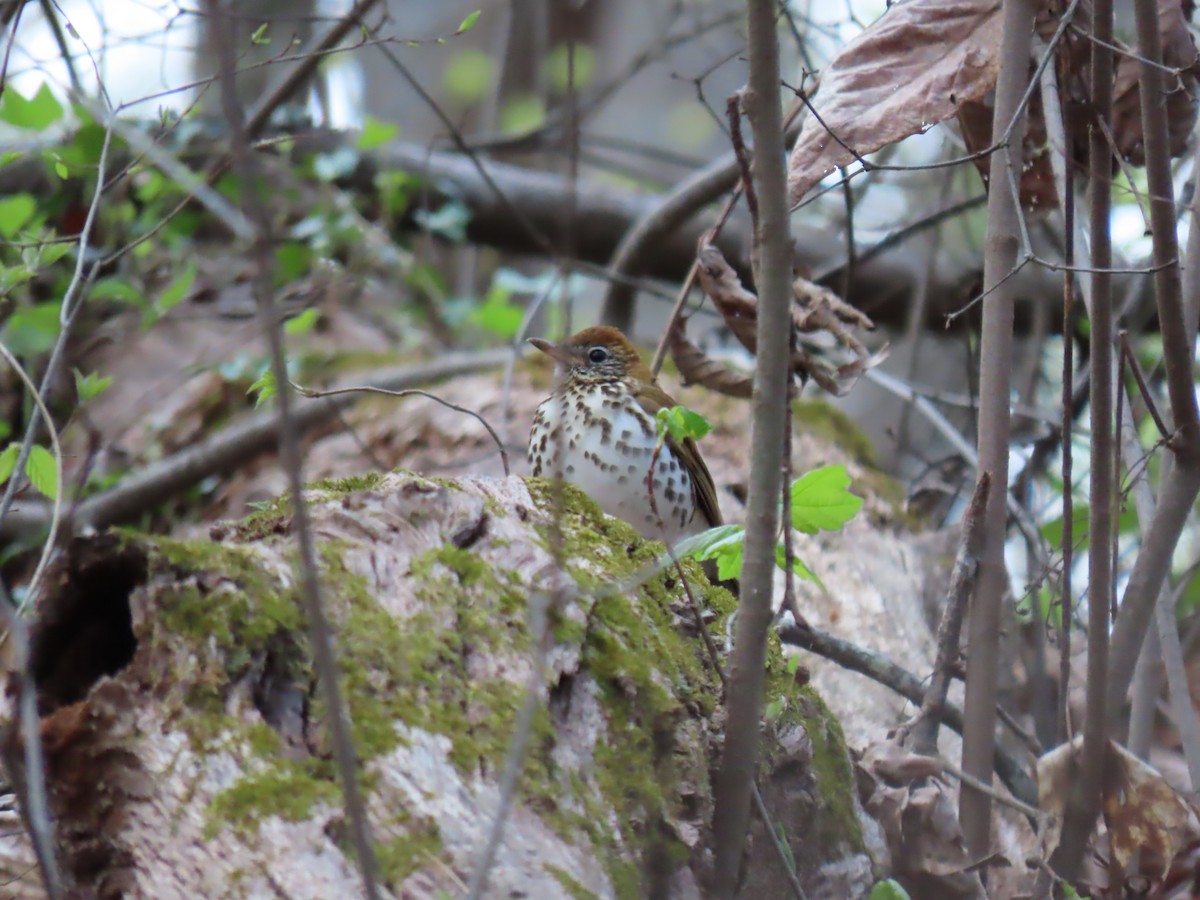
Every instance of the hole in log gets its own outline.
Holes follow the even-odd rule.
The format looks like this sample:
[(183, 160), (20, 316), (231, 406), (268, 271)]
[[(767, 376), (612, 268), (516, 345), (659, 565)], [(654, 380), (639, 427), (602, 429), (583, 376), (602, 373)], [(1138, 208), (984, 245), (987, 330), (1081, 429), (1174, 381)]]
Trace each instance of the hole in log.
[(65, 705), (80, 701), (100, 678), (117, 673), (131, 661), (136, 647), (129, 602), (131, 592), (147, 578), (147, 562), (143, 553), (135, 547), (123, 546), (118, 537), (106, 536), (73, 540), (53, 577), (58, 586), (39, 608), (31, 634), (31, 666), (38, 690), (39, 713), (44, 716)]

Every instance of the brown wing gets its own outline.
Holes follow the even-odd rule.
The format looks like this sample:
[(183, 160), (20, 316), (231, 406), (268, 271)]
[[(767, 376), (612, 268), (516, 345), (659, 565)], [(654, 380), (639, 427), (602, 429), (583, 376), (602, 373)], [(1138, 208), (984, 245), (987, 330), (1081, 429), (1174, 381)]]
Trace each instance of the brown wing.
[[(692, 482), (693, 500), (697, 509), (711, 527), (723, 524), (714, 481), (693, 439), (685, 439), (681, 445), (668, 435), (664, 443), (678, 456), (691, 478)], [(643, 382), (638, 383), (636, 396), (639, 404), (651, 417), (655, 417), (659, 409), (671, 407), (677, 405), (676, 401), (656, 384)]]

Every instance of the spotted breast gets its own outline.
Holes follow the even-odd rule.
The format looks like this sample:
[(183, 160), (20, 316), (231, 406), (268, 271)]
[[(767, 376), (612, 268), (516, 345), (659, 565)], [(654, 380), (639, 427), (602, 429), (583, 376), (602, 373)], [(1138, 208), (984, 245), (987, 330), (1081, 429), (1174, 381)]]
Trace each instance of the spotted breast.
[[(656, 456), (656, 411), (676, 404), (656, 383), (633, 346), (615, 329), (597, 327), (586, 329), (558, 345), (534, 339), (533, 343), (560, 363), (565, 375), (553, 394), (537, 408), (530, 436), (529, 459), (533, 476), (560, 477), (587, 492), (606, 513), (627, 520), (646, 537), (674, 542), (721, 522), (712, 479), (693, 442), (666, 440)], [(653, 505), (648, 480), (653, 486)], [(653, 477), (648, 479), (653, 462)]]

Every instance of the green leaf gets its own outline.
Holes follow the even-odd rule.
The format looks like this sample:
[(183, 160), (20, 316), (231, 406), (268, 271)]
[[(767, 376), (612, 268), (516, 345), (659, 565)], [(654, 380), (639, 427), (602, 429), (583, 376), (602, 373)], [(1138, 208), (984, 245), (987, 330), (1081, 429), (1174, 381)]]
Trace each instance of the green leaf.
[(443, 75), (443, 87), (448, 97), (452, 100), (465, 105), (480, 102), (487, 96), (494, 81), (494, 65), (490, 56), (481, 50), (465, 49), (454, 54), (447, 63)]
[(16, 127), (31, 130), (43, 130), (62, 117), (64, 110), (47, 83), (43, 82), (35, 95), (27, 99), (14, 89), (11, 84), (6, 86), (0, 104), (0, 120)]
[(514, 98), (503, 105), (498, 120), (503, 131), (523, 133), (539, 127), (544, 123), (546, 116), (545, 104), (541, 98), (533, 94), (526, 94)]
[(48, 241), (39, 247), (39, 266), (43, 268), (51, 266), (69, 253), (76, 243), (72, 240), (55, 240), (52, 232), (48, 237)]
[(384, 122), (369, 115), (365, 119), (362, 129), (357, 140), (358, 149), (364, 151), (370, 150), (385, 144), (395, 138), (399, 131), (399, 127), (396, 123)]
[(782, 714), (785, 708), (785, 700), (782, 696), (770, 701), (765, 705), (764, 712), (764, 718), (766, 722), (772, 723), (778, 720)]
[(267, 46), (271, 43), (271, 39), (266, 36), (269, 23), (263, 22), (251, 35), (250, 40), (252, 44), (263, 46)]
[(697, 440), (701, 439), (711, 431), (712, 426), (702, 415), (684, 406), (677, 405), (667, 409), (660, 409), (656, 415), (657, 430), (660, 438), (666, 433), (670, 434), (671, 438), (677, 442), (682, 442), (689, 438)]
[(892, 879), (878, 882), (874, 885), (869, 896), (869, 900), (911, 900), (910, 895), (899, 883)]
[(714, 559), (717, 563), (719, 580), (727, 580), (740, 577), (743, 559), (744, 529), (741, 525), (724, 525), (712, 528), (684, 540), (677, 546), (677, 553), (681, 556), (688, 556), (701, 560)]
[(17, 459), (19, 455), (20, 445), (14, 442), (9, 444), (0, 454), (0, 484), (4, 484), (10, 477), (15, 467)]
[(128, 280), (118, 276), (112, 276), (98, 280), (89, 291), (89, 298), (93, 300), (113, 300), (138, 306), (145, 306), (145, 299), (141, 292)]
[[(802, 561), (793, 553), (792, 566), (793, 573), (803, 578), (814, 582), (824, 589), (824, 585), (820, 578)], [(775, 559), (777, 567), (786, 572), (786, 547), (781, 543), (777, 543)]]
[(484, 304), (471, 311), (470, 321), (479, 327), (504, 339), (511, 339), (518, 333), (525, 314), (521, 307), (511, 303), (509, 293), (498, 286), (494, 286), (488, 292)]
[(159, 316), (163, 315), (185, 298), (192, 287), (197, 273), (197, 267), (195, 261), (189, 261), (184, 270), (175, 277), (159, 294), (154, 304), (154, 309)]
[[(571, 82), (570, 72), (571, 62), (567, 45), (561, 43), (551, 51), (546, 60), (546, 69), (550, 85), (560, 94), (567, 92)], [(586, 86), (593, 80), (595, 69), (595, 52), (589, 45), (577, 43), (574, 48), (574, 58), (573, 63), (574, 73), (573, 82), (576, 90)]]
[(36, 210), (36, 202), (33, 196), (27, 193), (19, 193), (0, 200), (0, 234), (5, 238), (11, 239), (31, 220)]
[(57, 495), (57, 467), (54, 457), (46, 448), (39, 445), (33, 445), (25, 465), (25, 473), (33, 487), (49, 499), (54, 500)]
[(81, 403), (85, 403), (101, 395), (111, 384), (113, 380), (112, 376), (101, 376), (97, 373), (82, 374), (76, 367), (73, 371), (78, 398)]
[(476, 10), (465, 17), (462, 21), (455, 34), (460, 35), (465, 33), (472, 29), (481, 15), (481, 10)]
[(255, 408), (259, 407), (265, 402), (274, 398), (277, 392), (277, 387), (273, 372), (269, 367), (248, 389), (247, 394), (255, 397)]
[(55, 172), (61, 180), (67, 180), (69, 176), (69, 170), (66, 164), (60, 159), (55, 159), (54, 164)]
[(793, 527), (805, 534), (814, 534), (820, 530), (834, 531), (839, 529), (856, 514), (864, 501), (846, 490), (851, 481), (843, 466), (833, 465), (811, 471), (795, 481), (791, 488), (791, 515)]
[(423, 228), (452, 242), (460, 243), (466, 240), (466, 227), (471, 217), (470, 210), (459, 201), (448, 201), (436, 210), (417, 210), (414, 215), (414, 220)]
[(327, 183), (336, 181), (352, 174), (358, 166), (359, 158), (357, 151), (353, 148), (347, 146), (343, 146), (331, 152), (318, 154), (313, 159), (313, 172), (318, 179)]
[(9, 319), (3, 330), (4, 340), (10, 350), (20, 358), (50, 350), (54, 345), (60, 331), (59, 308), (58, 301), (47, 301), (28, 307), (22, 308)]
[(294, 241), (281, 244), (275, 249), (275, 279), (277, 286), (290, 283), (308, 274), (312, 266), (313, 252), (311, 247), (304, 243)]
[(314, 329), (319, 318), (319, 311), (314, 307), (305, 310), (299, 314), (285, 321), (284, 326), (285, 333), (292, 336), (301, 336), (309, 333)]

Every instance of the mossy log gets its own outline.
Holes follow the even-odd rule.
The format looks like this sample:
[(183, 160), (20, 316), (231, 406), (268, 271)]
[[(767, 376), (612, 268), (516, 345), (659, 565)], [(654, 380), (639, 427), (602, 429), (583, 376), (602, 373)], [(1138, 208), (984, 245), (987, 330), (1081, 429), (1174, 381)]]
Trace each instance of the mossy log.
[[(307, 496), (319, 550), (324, 601), (335, 624), (344, 687), (385, 888), (394, 897), (460, 896), (492, 824), (517, 711), (531, 688), (540, 700), (515, 799), (486, 893), (492, 897), (700, 897), (709, 874), (713, 774), (718, 766), (723, 724), (721, 689), (684, 590), (671, 566), (638, 580), (663, 552), (570, 488), (557, 526), (548, 484), (516, 478), (439, 480), (401, 473), (312, 486)], [(296, 555), (289, 505), (280, 502), (241, 523), (215, 526), (204, 539), (176, 540), (123, 531), (73, 540), (33, 624), (32, 645), (54, 830), (62, 870), (81, 897), (350, 897), (360, 890), (294, 572)], [(811, 687), (796, 686), (773, 642), (759, 784), (787, 851), (783, 855), (757, 821), (746, 852), (746, 894), (787, 897), (784, 856), (788, 854), (810, 896), (862, 896), (873, 880), (841, 727)], [(687, 562), (685, 572), (712, 638), (722, 647), (734, 601)], [(21, 838), (0, 842), (0, 878), (19, 897), (39, 895)], [(545, 600), (551, 637), (541, 668), (529, 610)], [(2, 738), (5, 759), (19, 759), (19, 730), (10, 722)]]

